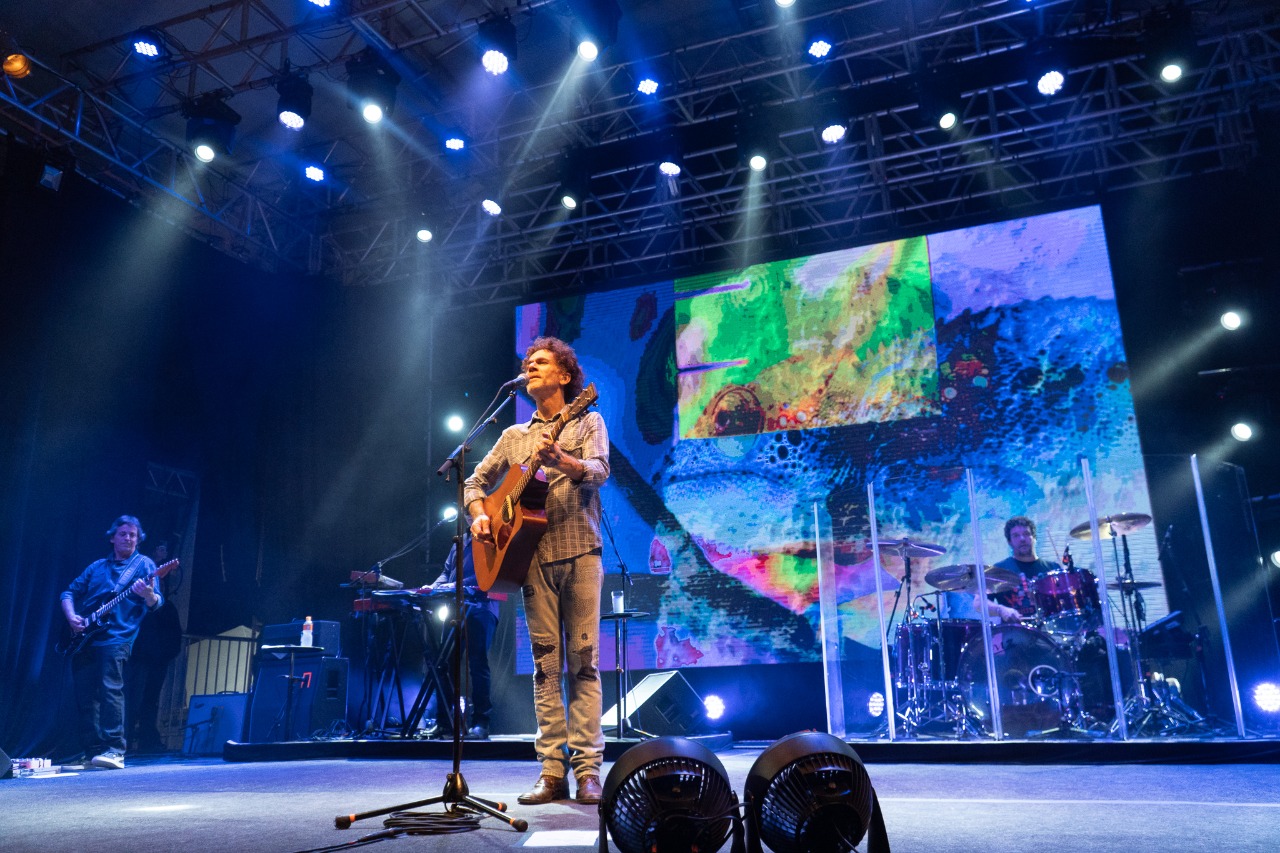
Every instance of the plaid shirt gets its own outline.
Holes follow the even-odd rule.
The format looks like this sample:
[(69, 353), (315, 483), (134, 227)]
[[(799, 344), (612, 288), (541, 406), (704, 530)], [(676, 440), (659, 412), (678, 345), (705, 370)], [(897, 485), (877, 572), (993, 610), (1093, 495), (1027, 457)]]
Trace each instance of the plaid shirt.
[[(571, 559), (601, 548), (602, 542), (600, 530), (601, 508), (599, 489), (609, 475), (609, 440), (603, 417), (596, 411), (589, 411), (567, 423), (558, 440), (562, 451), (583, 463), (586, 472), (582, 481), (576, 484), (560, 471), (543, 469), (548, 478), (548, 491), (546, 503), (547, 531), (538, 544), (536, 556), (540, 563)], [(465, 483), (464, 502), (467, 506), (494, 490), (512, 466), (525, 465), (533, 454), (539, 437), (550, 422), (535, 414), (528, 423), (515, 425), (504, 430), (495, 446), (481, 461)]]

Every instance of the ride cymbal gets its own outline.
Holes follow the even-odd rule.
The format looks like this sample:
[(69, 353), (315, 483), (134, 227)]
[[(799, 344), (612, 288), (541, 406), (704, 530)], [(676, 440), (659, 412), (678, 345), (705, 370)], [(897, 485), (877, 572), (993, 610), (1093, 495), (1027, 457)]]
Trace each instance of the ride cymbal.
[[(1129, 535), (1143, 528), (1152, 522), (1152, 516), (1140, 513), (1120, 513), (1098, 518), (1099, 539), (1109, 539), (1122, 535)], [(1070, 535), (1073, 538), (1086, 540), (1091, 538), (1091, 529), (1089, 520), (1070, 529)]]

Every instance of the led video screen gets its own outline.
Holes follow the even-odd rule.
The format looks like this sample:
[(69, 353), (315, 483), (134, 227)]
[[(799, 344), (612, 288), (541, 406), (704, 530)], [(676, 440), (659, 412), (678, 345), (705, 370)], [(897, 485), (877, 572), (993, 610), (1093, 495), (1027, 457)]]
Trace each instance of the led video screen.
[[(602, 494), (609, 533), (603, 554), (611, 573), (624, 563), (635, 578), (630, 605), (652, 614), (631, 624), (627, 658), (633, 669), (820, 661), (816, 518), (829, 517), (845, 642), (879, 647), (868, 483), (876, 490), (875, 519), (882, 539), (903, 537), (938, 544), (945, 554), (916, 562), (908, 605), (931, 568), (974, 561), (974, 513), (986, 564), (1010, 555), (1001, 530), (1006, 517), (1025, 513), (1040, 523), (1040, 555), (1055, 560), (1068, 545), (1082, 568), (1095, 568), (1091, 543), (1069, 538), (1069, 531), (1088, 519), (1079, 460), (1088, 461), (1098, 513), (1151, 513), (1100, 210), (1089, 207), (517, 308), (515, 353), (540, 334), (553, 334), (571, 343), (600, 394), (599, 408), (610, 430), (612, 475)], [(1151, 528), (1129, 537), (1135, 578), (1160, 580)], [(902, 583), (902, 561), (886, 557), (881, 587), (886, 612)], [(1162, 595), (1150, 595), (1146, 604), (1150, 620), (1167, 611)], [(531, 670), (521, 629), (519, 671)], [(1115, 574), (1110, 542), (1100, 570)], [(973, 503), (968, 500), (966, 468), (977, 486)], [(606, 638), (602, 652), (607, 667), (613, 656)]]

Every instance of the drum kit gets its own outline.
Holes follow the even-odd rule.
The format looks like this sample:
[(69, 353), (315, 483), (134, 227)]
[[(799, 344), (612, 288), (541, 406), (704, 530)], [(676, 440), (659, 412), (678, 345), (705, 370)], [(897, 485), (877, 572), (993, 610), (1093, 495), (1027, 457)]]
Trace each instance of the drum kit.
[[(990, 638), (995, 677), (989, 681), (981, 618), (953, 618), (958, 614), (978, 617), (979, 572), (974, 564), (947, 565), (927, 571), (924, 580), (935, 591), (919, 594), (894, 635), (891, 645), (898, 717), (907, 736), (987, 737), (995, 734), (990, 689), (998, 690), (1002, 731), (1006, 737), (1100, 737), (1116, 730), (1116, 708), (1103, 629), (1102, 601), (1094, 572), (1074, 567), (1067, 548), (1063, 568), (1030, 579), (998, 566), (982, 566), (987, 595), (1019, 591), (1034, 602), (1034, 614), (1012, 623), (990, 624)], [(1116, 653), (1126, 717), (1151, 717), (1152, 708), (1144, 690), (1137, 639), (1142, 623), (1141, 590), (1160, 586), (1154, 582), (1133, 580), (1125, 542), (1123, 568), (1116, 566), (1126, 630), (1116, 630)], [(904, 559), (904, 588), (911, 589), (911, 559), (944, 555), (943, 546), (904, 539), (878, 542), (878, 551)], [(1149, 514), (1125, 513), (1100, 518), (1098, 531), (1100, 539), (1123, 538), (1152, 522)], [(1093, 527), (1088, 522), (1071, 529), (1072, 538), (1091, 539)]]

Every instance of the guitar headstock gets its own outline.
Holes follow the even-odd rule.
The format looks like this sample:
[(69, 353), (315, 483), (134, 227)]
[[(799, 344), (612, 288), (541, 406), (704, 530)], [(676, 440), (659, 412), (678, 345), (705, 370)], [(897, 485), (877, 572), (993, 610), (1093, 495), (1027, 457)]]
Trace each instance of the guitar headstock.
[(561, 411), (559, 416), (563, 423), (567, 423), (598, 401), (598, 393), (595, 386), (592, 382), (583, 389), (571, 404)]
[(154, 577), (159, 578), (163, 578), (173, 571), (179, 566), (180, 560), (176, 558), (166, 562), (157, 568)]

